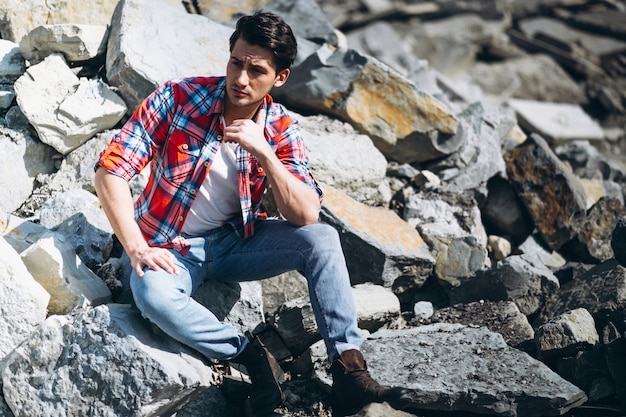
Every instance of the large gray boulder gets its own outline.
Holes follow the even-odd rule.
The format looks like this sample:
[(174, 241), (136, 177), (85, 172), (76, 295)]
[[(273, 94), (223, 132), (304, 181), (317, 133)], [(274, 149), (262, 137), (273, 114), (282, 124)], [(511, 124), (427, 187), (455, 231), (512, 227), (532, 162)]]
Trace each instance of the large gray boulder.
[(171, 0), (120, 0), (112, 17), (106, 60), (106, 73), (110, 84), (118, 88), (128, 107), (129, 112), (133, 112), (145, 97), (159, 85), (172, 78), (202, 75), (225, 75), (225, 66), (229, 57), (228, 40), (233, 28), (212, 21), (203, 16), (187, 13), (182, 3)]
[[(492, 332), (483, 327), (475, 328), (452, 324), (435, 324), (406, 330), (381, 330), (367, 338), (362, 347), (371, 373), (381, 384), (391, 386), (404, 386), (410, 390), (414, 410), (449, 410), (486, 415), (514, 417), (528, 417), (560, 415), (585, 402), (587, 398), (584, 392), (552, 371), (549, 367), (525, 353), (507, 345), (500, 334)], [(323, 362), (316, 361), (316, 376), (322, 385), (330, 382)], [(313, 350), (313, 357), (320, 358), (321, 345)]]
[(202, 358), (161, 333), (153, 333), (147, 323), (138, 312), (121, 305), (110, 305), (93, 308), (74, 316), (51, 316), (18, 348), (7, 359), (2, 374), (4, 398), (16, 417), (81, 415), (88, 416), (169, 416), (195, 396), (211, 387), (212, 372)]

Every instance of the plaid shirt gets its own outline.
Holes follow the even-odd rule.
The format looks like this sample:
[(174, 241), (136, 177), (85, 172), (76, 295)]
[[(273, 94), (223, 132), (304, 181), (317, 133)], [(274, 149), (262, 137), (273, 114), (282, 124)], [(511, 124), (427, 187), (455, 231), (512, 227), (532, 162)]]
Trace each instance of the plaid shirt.
[[(135, 216), (146, 241), (152, 246), (170, 247), (182, 251), (188, 246), (180, 233), (183, 224), (198, 190), (204, 181), (221, 141), (223, 132), (220, 121), (225, 93), (225, 77), (191, 77), (167, 82), (151, 94), (139, 107), (101, 154), (95, 168), (102, 167), (111, 173), (129, 181), (149, 163), (151, 174), (145, 189), (135, 203)], [(265, 118), (265, 137), (281, 161), (292, 174), (315, 190), (322, 201), (323, 193), (308, 167), (308, 158), (297, 122), (289, 116), (283, 106), (274, 102), (268, 94), (261, 106), (259, 116)], [(253, 234), (253, 224), (256, 219), (265, 217), (259, 211), (267, 180), (259, 161), (241, 149), (237, 154), (238, 164), (238, 182), (242, 215), (230, 222), (242, 236), (247, 238)]]

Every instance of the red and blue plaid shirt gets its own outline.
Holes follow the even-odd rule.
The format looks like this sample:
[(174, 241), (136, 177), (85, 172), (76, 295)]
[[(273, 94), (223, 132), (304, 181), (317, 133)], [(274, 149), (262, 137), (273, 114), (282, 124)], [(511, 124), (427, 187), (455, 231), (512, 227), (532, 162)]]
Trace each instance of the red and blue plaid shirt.
[[(223, 131), (220, 122), (225, 94), (225, 77), (191, 77), (167, 82), (147, 97), (102, 153), (96, 165), (128, 181), (138, 174), (149, 162), (151, 173), (146, 187), (135, 203), (135, 216), (146, 241), (152, 246), (170, 247), (182, 251), (187, 247), (184, 238), (180, 236), (180, 231), (194, 199), (210, 168), (215, 154), (221, 143)], [(315, 190), (322, 201), (323, 193), (308, 167), (308, 158), (297, 122), (289, 116), (284, 107), (277, 103), (268, 94), (262, 104), (258, 115), (265, 118), (265, 137), (281, 161), (292, 174)], [(258, 160), (243, 150), (238, 153), (239, 177), (238, 181), (242, 215), (231, 222), (244, 237), (252, 236), (254, 221), (261, 216), (259, 209), (266, 186), (266, 175)]]

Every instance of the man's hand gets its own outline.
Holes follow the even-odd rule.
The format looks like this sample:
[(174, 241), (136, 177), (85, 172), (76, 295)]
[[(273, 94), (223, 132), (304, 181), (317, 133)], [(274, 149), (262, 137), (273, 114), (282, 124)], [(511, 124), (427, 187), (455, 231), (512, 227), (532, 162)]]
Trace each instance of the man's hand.
[(224, 141), (229, 142), (236, 143), (252, 155), (258, 158), (267, 153), (273, 153), (271, 147), (264, 137), (263, 127), (258, 123), (250, 119), (237, 119), (224, 129)]
[(127, 253), (130, 259), (132, 267), (140, 278), (144, 275), (143, 268), (146, 266), (156, 271), (163, 270), (169, 273), (179, 273), (175, 263), (175, 257), (171, 252), (164, 248), (146, 246), (139, 250)]

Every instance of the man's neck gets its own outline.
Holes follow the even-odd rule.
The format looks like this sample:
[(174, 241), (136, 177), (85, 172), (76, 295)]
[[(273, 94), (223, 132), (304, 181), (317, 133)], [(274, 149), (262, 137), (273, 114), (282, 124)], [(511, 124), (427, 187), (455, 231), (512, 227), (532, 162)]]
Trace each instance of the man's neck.
[(226, 102), (225, 101), (224, 106), (223, 116), (227, 124), (230, 125), (234, 120), (243, 119), (253, 119), (257, 113), (261, 105), (261, 103), (253, 107), (235, 107)]

